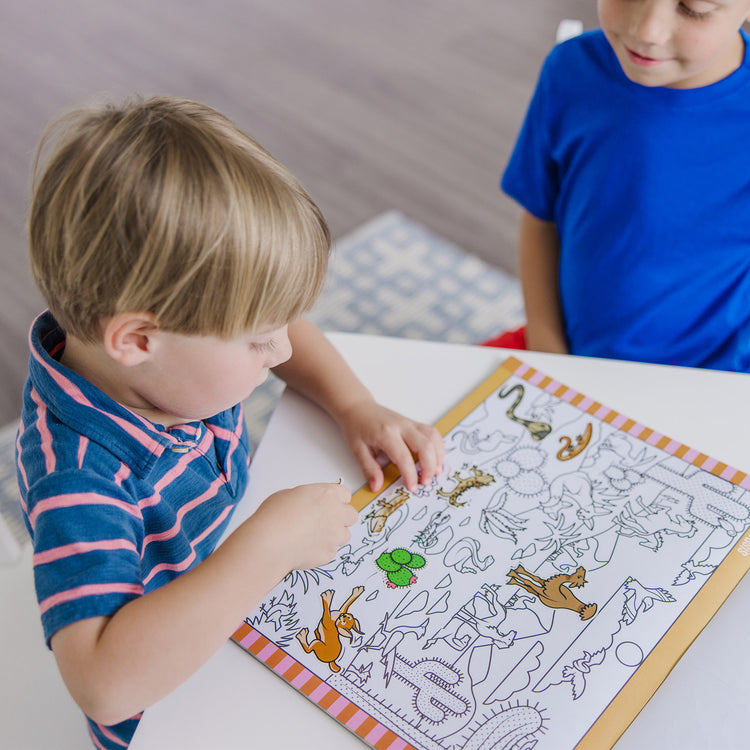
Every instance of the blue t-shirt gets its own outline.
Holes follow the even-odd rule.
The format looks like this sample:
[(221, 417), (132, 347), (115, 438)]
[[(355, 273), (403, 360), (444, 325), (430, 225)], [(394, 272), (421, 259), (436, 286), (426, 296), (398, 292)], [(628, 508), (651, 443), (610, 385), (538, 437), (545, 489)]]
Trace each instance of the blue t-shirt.
[[(85, 618), (111, 615), (128, 602), (159, 587), (194, 567), (213, 551), (247, 485), (249, 449), (241, 405), (206, 420), (164, 429), (129, 411), (58, 361), (66, 338), (49, 311), (38, 318), (30, 331), (31, 355), (18, 440), (17, 471), (26, 523), (33, 543), (35, 582), (46, 642), (62, 627)], [(140, 715), (109, 728), (88, 720), (96, 747), (121, 750), (131, 741)]]
[(560, 240), (559, 283), (566, 336), (572, 354), (750, 372), (750, 166), (745, 155), (750, 136), (750, 46), (744, 31), (745, 57), (741, 67), (725, 79), (703, 88), (683, 90), (639, 85), (629, 81), (601, 30), (583, 34), (554, 48), (545, 63), (525, 121), (500, 186), (536, 218), (555, 222)]

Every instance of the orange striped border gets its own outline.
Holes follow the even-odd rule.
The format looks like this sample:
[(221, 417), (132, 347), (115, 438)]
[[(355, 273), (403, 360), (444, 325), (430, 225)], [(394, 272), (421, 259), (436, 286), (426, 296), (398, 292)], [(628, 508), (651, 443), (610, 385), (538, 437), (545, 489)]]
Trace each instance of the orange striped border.
[(351, 731), (377, 750), (417, 750), (413, 746), (402, 739), (372, 716), (363, 710), (306, 668), (293, 657), (245, 622), (231, 637), (232, 640), (271, 669)]

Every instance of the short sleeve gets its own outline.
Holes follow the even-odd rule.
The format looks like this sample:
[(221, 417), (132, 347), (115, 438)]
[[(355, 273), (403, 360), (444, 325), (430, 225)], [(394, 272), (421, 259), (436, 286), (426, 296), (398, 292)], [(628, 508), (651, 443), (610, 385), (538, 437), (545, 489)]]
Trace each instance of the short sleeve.
[(34, 547), (34, 577), (44, 633), (48, 644), (55, 631), (76, 621), (92, 617), (112, 615), (126, 603), (143, 593), (140, 560), (140, 550), (143, 539), (143, 523), (138, 504), (117, 484), (91, 472), (81, 471), (64, 471), (45, 477), (30, 487), (27, 496), (27, 511)]
[(545, 63), (508, 164), (502, 177), (501, 184), (502, 190), (537, 218), (546, 221), (554, 221), (555, 203), (559, 188), (558, 170), (550, 147), (551, 107), (550, 87), (551, 69), (554, 64), (554, 58), (552, 54)]

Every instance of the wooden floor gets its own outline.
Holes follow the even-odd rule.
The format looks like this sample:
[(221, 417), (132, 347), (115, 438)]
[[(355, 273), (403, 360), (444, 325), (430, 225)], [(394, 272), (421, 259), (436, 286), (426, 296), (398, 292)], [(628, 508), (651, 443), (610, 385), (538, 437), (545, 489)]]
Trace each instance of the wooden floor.
[(342, 235), (383, 210), (396, 208), (466, 249), (507, 270), (515, 271), (516, 207), (496, 188), (542, 63), (562, 18), (582, 19), (587, 28), (597, 25), (591, 0), (371, 0), (130, 0), (120, 3), (97, 0), (0, 0), (0, 388), (0, 425), (17, 418), (27, 359), (26, 330), (43, 303), (32, 286), (27, 268), (24, 225), (30, 160), (43, 127), (59, 110), (106, 95), (118, 99), (132, 93), (167, 93), (202, 100), (227, 114), (282, 161), (302, 180), (329, 220), (334, 237)]

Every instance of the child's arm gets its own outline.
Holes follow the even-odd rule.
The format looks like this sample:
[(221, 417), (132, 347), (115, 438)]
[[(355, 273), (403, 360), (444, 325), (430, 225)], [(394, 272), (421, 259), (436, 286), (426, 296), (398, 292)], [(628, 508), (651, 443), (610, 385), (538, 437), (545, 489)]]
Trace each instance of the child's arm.
[(560, 299), (558, 278), (559, 258), (559, 240), (555, 223), (540, 220), (525, 210), (521, 217), (519, 248), (519, 268), (527, 318), (526, 333), (527, 345), (529, 349), (557, 353), (569, 353), (565, 337)]
[[(293, 352), (291, 359), (273, 370), (289, 385), (324, 408), (338, 423), (350, 448), (360, 464), (371, 488), (376, 491), (382, 486), (383, 472), (375, 457), (382, 451), (394, 462), (400, 471), (409, 490), (415, 491), (419, 480), (424, 484), (429, 484), (434, 476), (441, 471), (445, 453), (442, 438), (434, 427), (413, 421), (378, 404), (335, 348), (314, 324), (303, 318), (291, 323), (288, 330)], [(413, 453), (419, 461), (421, 474), (418, 478)]]
[(292, 569), (305, 569), (327, 564), (350, 537), (348, 528), (358, 517), (350, 503), (351, 493), (339, 484), (316, 484), (280, 491), (269, 497), (215, 552), (190, 571), (158, 589), (129, 602), (111, 616), (83, 619), (59, 630), (51, 639), (51, 645), (68, 690), (85, 713), (94, 720), (106, 725), (124, 721), (168, 694), (205, 663), (219, 648), (253, 608)]

